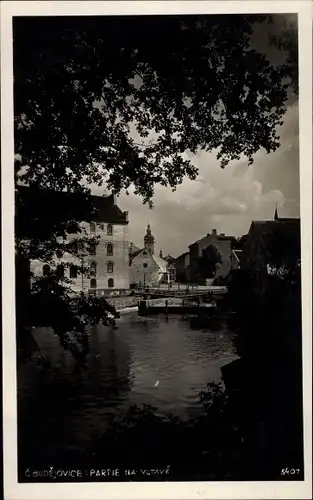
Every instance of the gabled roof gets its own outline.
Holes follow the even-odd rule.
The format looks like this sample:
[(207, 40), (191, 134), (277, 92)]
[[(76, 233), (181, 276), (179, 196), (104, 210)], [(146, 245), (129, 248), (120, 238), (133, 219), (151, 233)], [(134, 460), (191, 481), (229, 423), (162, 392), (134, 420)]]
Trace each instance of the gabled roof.
[(117, 223), (128, 224), (128, 214), (120, 209), (115, 202), (114, 196), (111, 195), (106, 197), (102, 196), (96, 196), (92, 195), (91, 200), (94, 207), (94, 210), (96, 221), (103, 222)]
[(131, 259), (135, 257), (141, 253), (144, 249), (138, 249), (134, 251), (135, 252), (130, 253), (130, 257)]
[(289, 218), (284, 218), (278, 217), (276, 220), (276, 222), (293, 222), (297, 220), (299, 221), (301, 219)]
[(133, 251), (129, 253), (133, 253), (141, 249), (139, 248), (141, 247), (139, 247), (132, 242), (130, 244), (130, 250), (131, 250)]
[[(288, 251), (293, 250), (300, 253), (300, 219), (277, 219), (279, 220), (259, 221), (252, 221), (248, 235), (248, 241), (251, 236), (260, 241), (264, 252), (269, 256), (274, 251), (275, 247)], [(289, 248), (282, 248), (287, 246)]]
[(189, 251), (188, 251), (186, 252), (185, 252), (178, 256), (175, 260), (177, 260), (183, 257), (184, 257), (189, 254)]
[(163, 259), (169, 263), (175, 262), (176, 260), (177, 259), (168, 254), (167, 256), (163, 257)]
[(299, 230), (300, 228), (300, 218), (286, 218), (284, 219), (260, 221), (252, 221), (250, 228), (250, 232), (252, 228), (255, 229), (264, 231), (269, 232), (274, 232), (282, 230), (285, 231), (292, 231), (296, 229)]
[[(154, 253), (152, 254), (148, 254), (154, 261), (162, 272), (166, 272), (167, 268), (168, 262)], [(131, 261), (137, 256), (145, 250), (145, 248), (141, 248), (143, 249), (140, 249), (131, 254), (130, 255), (130, 261)]]
[(229, 240), (233, 242), (237, 240), (236, 239), (234, 236), (221, 235), (217, 235), (217, 240)]
[[(187, 247), (189, 248), (194, 245), (199, 243), (208, 238), (213, 237), (215, 240), (220, 241), (226, 240), (231, 242), (234, 243), (236, 242), (236, 238), (234, 236), (230, 236), (219, 234), (207, 234), (207, 235), (197, 240)], [(214, 245), (214, 242), (213, 243)]]
[(152, 254), (151, 256), (159, 268), (162, 272), (166, 272), (168, 263), (167, 262), (167, 261), (160, 257), (155, 254)]

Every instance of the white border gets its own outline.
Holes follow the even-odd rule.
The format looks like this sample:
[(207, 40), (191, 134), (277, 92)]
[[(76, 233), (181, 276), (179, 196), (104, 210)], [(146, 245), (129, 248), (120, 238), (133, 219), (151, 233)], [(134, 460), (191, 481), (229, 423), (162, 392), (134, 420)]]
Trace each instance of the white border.
[[(312, 140), (312, 8), (310, 0), (302, 1), (247, 1), (115, 1), (21, 1), (11, 1), (1, 2), (1, 104), (2, 174), (2, 225), (3, 325), (4, 453), (4, 483), (6, 500), (105, 499), (187, 499), (197, 497), (203, 499), (259, 499), (274, 498), (281, 499), (312, 498), (312, 393), (311, 389), (312, 371), (311, 359), (312, 345)], [(247, 13), (288, 13), (299, 12), (300, 128), (300, 184), (301, 190), (302, 258), (303, 335), (305, 452), (305, 482), (222, 482), (116, 483), (18, 484), (16, 475), (17, 465), (16, 404), (16, 372), (15, 349), (14, 240), (13, 119), (12, 20), (13, 15), (96, 15), (146, 14)]]

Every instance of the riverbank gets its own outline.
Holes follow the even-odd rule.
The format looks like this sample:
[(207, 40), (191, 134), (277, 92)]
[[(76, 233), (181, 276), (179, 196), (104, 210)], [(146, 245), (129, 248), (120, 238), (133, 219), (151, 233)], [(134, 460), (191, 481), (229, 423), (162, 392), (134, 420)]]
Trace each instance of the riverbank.
[[(120, 313), (125, 313), (130, 312), (137, 311), (139, 306), (140, 298), (132, 296), (126, 297), (112, 297), (106, 299), (108, 303), (116, 309)], [(181, 303), (181, 299), (178, 299), (174, 297), (166, 299), (169, 306), (173, 306)], [(166, 302), (164, 298), (160, 298), (156, 299), (153, 299), (148, 302), (154, 305), (162, 305)]]
[(130, 307), (126, 307), (121, 309), (117, 309), (117, 313), (118, 312), (121, 314), (125, 314), (135, 312), (139, 311), (138, 310), (138, 306), (134, 306)]
[(138, 305), (138, 298), (133, 296), (124, 297), (120, 297), (116, 296), (118, 297), (110, 297), (105, 300), (119, 312), (125, 311), (126, 310), (130, 308), (132, 309), (137, 307)]

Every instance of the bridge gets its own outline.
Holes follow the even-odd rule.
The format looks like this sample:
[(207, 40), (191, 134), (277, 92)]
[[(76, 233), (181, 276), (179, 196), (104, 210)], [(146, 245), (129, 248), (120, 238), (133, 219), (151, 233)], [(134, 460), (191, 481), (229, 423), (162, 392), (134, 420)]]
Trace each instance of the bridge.
[(89, 289), (88, 292), (91, 295), (101, 296), (109, 298), (112, 297), (126, 297), (130, 295), (142, 300), (164, 298), (172, 298), (191, 299), (199, 297), (215, 298), (222, 297), (228, 293), (228, 286), (201, 285), (177, 284), (159, 284), (155, 286), (149, 286), (138, 288), (132, 290), (128, 289)]
[(212, 315), (218, 306), (219, 299), (222, 299), (228, 291), (226, 286), (211, 286), (195, 287), (191, 290), (189, 286), (183, 289), (151, 287), (136, 291), (138, 299), (138, 312), (139, 316), (148, 316), (162, 313), (167, 315), (176, 314), (184, 314), (208, 317)]
[(228, 293), (228, 288), (225, 286), (217, 286), (211, 285), (207, 286), (195, 285), (190, 286), (186, 285), (184, 286), (180, 285), (164, 286), (160, 286), (154, 287), (152, 286), (140, 289), (136, 289), (135, 294), (141, 297), (146, 298), (171, 298), (191, 298), (211, 296), (222, 296)]

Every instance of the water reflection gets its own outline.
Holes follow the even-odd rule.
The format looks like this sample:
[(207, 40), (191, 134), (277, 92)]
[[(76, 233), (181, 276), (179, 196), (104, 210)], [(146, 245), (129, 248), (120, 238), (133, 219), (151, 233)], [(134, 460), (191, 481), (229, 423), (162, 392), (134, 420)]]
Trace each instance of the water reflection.
[(184, 320), (178, 317), (141, 319), (135, 313), (121, 316), (118, 329), (114, 330), (104, 327), (92, 327), (89, 332), (91, 349), (84, 368), (77, 366), (77, 362), (58, 345), (58, 341), (50, 331), (40, 330), (34, 333), (43, 354), (49, 357), (52, 366), (38, 375), (38, 368), (34, 364), (26, 367), (19, 373), (19, 412), (22, 431), (21, 442), (29, 456), (44, 454), (50, 458), (54, 454), (59, 455), (63, 446), (84, 447), (101, 436), (113, 417), (123, 415), (131, 405), (152, 405), (160, 416), (171, 413), (185, 420), (200, 413), (202, 409), (198, 396), (208, 382), (219, 382), (221, 378), (220, 367), (236, 358), (233, 333), (228, 329), (225, 319), (211, 319), (205, 324), (198, 324), (189, 318)]

